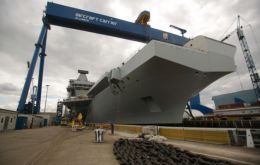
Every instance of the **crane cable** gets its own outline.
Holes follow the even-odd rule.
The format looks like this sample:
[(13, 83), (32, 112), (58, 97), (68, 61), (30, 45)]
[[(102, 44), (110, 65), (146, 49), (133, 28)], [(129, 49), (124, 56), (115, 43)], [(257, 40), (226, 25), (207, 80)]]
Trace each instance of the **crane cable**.
[(240, 17), (243, 21), (247, 23), (246, 27), (247, 26), (249, 26), (250, 29), (252, 34), (253, 38), (254, 41), (256, 46), (257, 52), (260, 52), (259, 42), (258, 41), (256, 37), (256, 34), (254, 30), (252, 25), (244, 18), (240, 16)]
[(259, 51), (260, 53), (260, 48), (258, 44), (259, 42), (256, 37), (256, 35), (252, 25), (250, 23), (249, 26), (252, 33), (254, 41), (256, 45), (258, 53)]
[(232, 23), (221, 36), (219, 40), (220, 40), (225, 36), (227, 36), (225, 34), (229, 31), (230, 31), (231, 28), (236, 21), (238, 19), (234, 19), (234, 21)]

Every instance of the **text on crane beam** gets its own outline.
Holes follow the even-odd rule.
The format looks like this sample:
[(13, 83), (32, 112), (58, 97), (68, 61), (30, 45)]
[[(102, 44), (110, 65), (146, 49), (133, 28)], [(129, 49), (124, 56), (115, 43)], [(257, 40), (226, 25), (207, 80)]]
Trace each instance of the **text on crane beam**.
[(94, 22), (93, 21), (97, 22), (111, 25), (116, 26), (118, 25), (118, 22), (113, 21), (106, 19), (93, 16), (91, 16), (79, 13), (75, 13), (75, 19), (78, 20), (86, 22), (90, 22), (90, 21)]

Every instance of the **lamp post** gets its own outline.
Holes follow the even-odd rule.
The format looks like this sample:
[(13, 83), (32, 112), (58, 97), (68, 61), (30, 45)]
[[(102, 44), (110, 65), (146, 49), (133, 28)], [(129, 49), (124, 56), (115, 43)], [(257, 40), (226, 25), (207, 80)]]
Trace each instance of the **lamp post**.
[(48, 89), (48, 87), (51, 85), (46, 85), (46, 89), (47, 87), (46, 92), (45, 104), (44, 109), (44, 114), (46, 111), (46, 107), (47, 101)]

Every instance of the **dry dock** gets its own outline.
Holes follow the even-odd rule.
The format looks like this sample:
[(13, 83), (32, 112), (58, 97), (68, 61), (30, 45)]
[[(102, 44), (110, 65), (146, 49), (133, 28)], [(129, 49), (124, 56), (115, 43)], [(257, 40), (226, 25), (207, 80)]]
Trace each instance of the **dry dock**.
[[(6, 165), (37, 164), (51, 164), (55, 165), (59, 164), (66, 165), (72, 164), (76, 165), (81, 164), (85, 164), (94, 165), (99, 164), (114, 165), (118, 163), (114, 156), (112, 151), (113, 147), (113, 142), (118, 139), (126, 136), (128, 134), (118, 134), (111, 136), (109, 131), (105, 135), (105, 142), (101, 144), (93, 143), (94, 139), (94, 134), (92, 130), (86, 130), (79, 132), (72, 132), (70, 128), (52, 127), (47, 128), (31, 129), (7, 132), (0, 134), (0, 165)], [(221, 158), (232, 161), (238, 164), (259, 164), (260, 160), (260, 150), (241, 147), (233, 147), (226, 145), (210, 144), (177, 140), (169, 140), (165, 143), (170, 143), (181, 148), (189, 150), (189, 151), (206, 155), (213, 157)]]

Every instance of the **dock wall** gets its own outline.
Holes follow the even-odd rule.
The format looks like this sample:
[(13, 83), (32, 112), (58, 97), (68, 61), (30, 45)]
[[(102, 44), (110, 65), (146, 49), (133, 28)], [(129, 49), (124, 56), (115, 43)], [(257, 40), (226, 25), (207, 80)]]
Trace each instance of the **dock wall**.
[[(162, 127), (158, 126), (159, 131), (159, 135), (164, 136), (170, 139), (175, 139), (187, 141), (192, 141), (208, 143), (221, 144), (229, 145), (231, 144), (229, 134), (229, 130), (225, 128), (198, 128), (178, 127)], [(144, 126), (130, 125), (122, 125), (116, 124), (114, 127), (115, 131), (137, 134), (138, 134), (142, 133), (143, 127)], [(104, 128), (108, 128), (110, 126), (108, 125), (104, 125)]]

